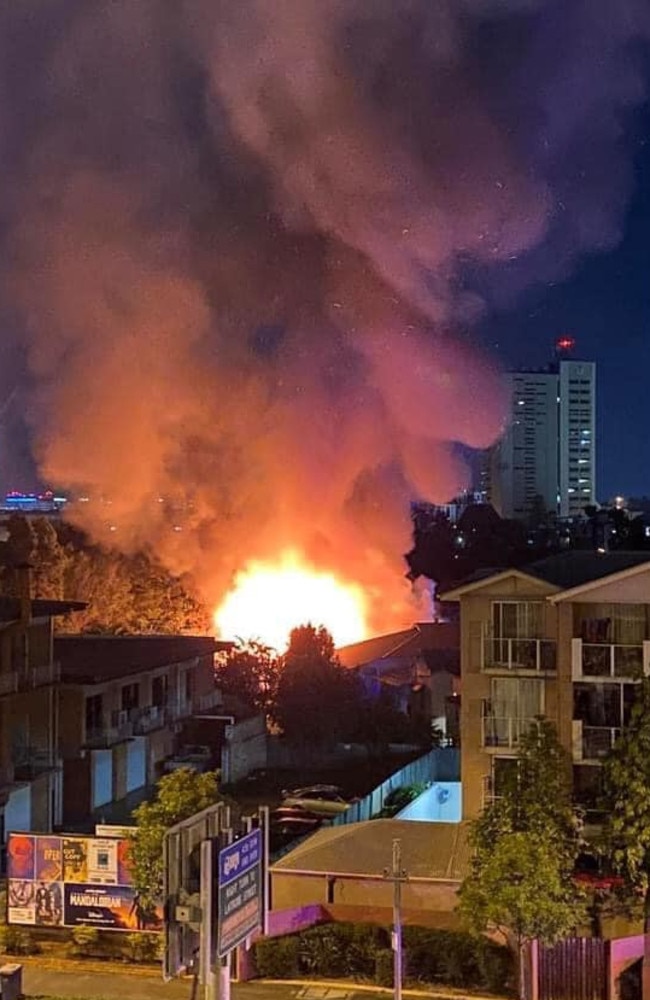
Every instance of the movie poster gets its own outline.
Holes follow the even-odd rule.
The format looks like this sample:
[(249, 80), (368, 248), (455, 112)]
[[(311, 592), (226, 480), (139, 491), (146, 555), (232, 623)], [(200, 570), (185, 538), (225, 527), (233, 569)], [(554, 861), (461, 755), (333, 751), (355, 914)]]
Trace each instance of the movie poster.
[(49, 882), (60, 882), (63, 878), (63, 863), (61, 837), (52, 836), (36, 836), (35, 841), (35, 870), (34, 879)]
[(87, 840), (80, 838), (63, 838), (62, 845), (64, 881), (68, 882), (81, 883), (87, 881)]
[(7, 864), (9, 878), (22, 879), (34, 879), (35, 851), (35, 840), (33, 836), (20, 833), (12, 833), (9, 838)]
[(132, 877), (130, 851), (131, 844), (129, 839), (117, 839), (118, 884), (130, 886), (133, 880)]
[(34, 900), (35, 922), (36, 926), (63, 926), (63, 884), (57, 881), (53, 882), (40, 881), (34, 883)]
[(64, 921), (67, 926), (85, 925), (117, 930), (160, 930), (162, 923), (162, 916), (160, 912), (146, 913), (139, 907), (134, 889), (127, 886), (96, 886), (85, 884), (67, 884), (63, 887), (65, 891), (64, 910)]
[(16, 924), (35, 925), (34, 881), (11, 878), (8, 881), (7, 896), (7, 919), (9, 924)]
[(102, 839), (89, 839), (87, 843), (87, 879), (90, 884), (108, 884), (113, 885), (118, 884), (118, 841), (114, 839), (100, 838)]

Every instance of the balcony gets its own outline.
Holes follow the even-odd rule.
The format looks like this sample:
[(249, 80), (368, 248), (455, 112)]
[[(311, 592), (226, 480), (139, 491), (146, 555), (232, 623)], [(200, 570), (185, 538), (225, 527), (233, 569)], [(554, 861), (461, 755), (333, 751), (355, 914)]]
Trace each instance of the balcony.
[(0, 696), (28, 691), (50, 685), (57, 682), (60, 678), (60, 664), (56, 662), (33, 667), (23, 668), (0, 673)]
[(578, 720), (573, 720), (573, 762), (601, 762), (612, 750), (621, 732), (620, 727), (589, 726)]
[(162, 706), (152, 705), (138, 709), (133, 725), (133, 735), (144, 735), (155, 730), (163, 727), (169, 723), (171, 715), (168, 709)]
[(56, 756), (53, 750), (43, 747), (25, 746), (14, 748), (12, 752), (13, 776), (15, 782), (30, 781), (43, 774), (61, 767), (61, 762)]
[(610, 678), (636, 680), (650, 673), (650, 640), (637, 644), (588, 643), (575, 637), (572, 641), (572, 672), (573, 680)]
[(92, 749), (108, 748), (133, 737), (134, 731), (133, 711), (112, 712), (110, 725), (100, 725), (92, 727), (87, 727), (86, 732), (85, 746)]
[(208, 693), (199, 695), (196, 701), (196, 709), (198, 713), (205, 713), (216, 708), (222, 708), (223, 704), (221, 691), (215, 690)]
[(551, 639), (506, 639), (496, 638), (490, 634), (483, 634), (481, 645), (481, 669), (487, 671), (493, 670), (500, 673), (505, 670), (522, 673), (554, 673), (556, 669), (556, 643)]
[(500, 750), (513, 750), (518, 747), (521, 739), (535, 722), (534, 718), (521, 719), (496, 715), (488, 710), (486, 701), (484, 702), (482, 716), (482, 747), (486, 750), (496, 752)]

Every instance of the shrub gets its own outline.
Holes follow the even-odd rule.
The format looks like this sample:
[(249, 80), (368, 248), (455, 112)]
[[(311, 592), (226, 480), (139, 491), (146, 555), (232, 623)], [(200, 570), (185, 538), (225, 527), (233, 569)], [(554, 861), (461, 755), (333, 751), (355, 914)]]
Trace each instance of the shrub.
[(126, 939), (126, 948), (129, 959), (134, 962), (147, 963), (153, 963), (160, 959), (163, 945), (163, 939), (162, 935), (144, 932), (130, 933)]
[(7, 894), (5, 888), (0, 888), (0, 926), (6, 925), (7, 907)]
[(31, 931), (27, 928), (4, 925), (0, 929), (0, 950), (11, 955), (29, 955), (38, 954), (41, 949), (35, 940)]
[(509, 949), (486, 939), (482, 938), (477, 941), (477, 961), (482, 983), (492, 993), (505, 993), (512, 985), (514, 974), (513, 954)]
[[(312, 927), (298, 934), (259, 941), (254, 948), (259, 976), (270, 978), (294, 978), (304, 975), (319, 977), (370, 979), (381, 985), (390, 985), (392, 981), (392, 954), (389, 935), (386, 929), (373, 925), (331, 923)], [(433, 984), (438, 983), (462, 988), (486, 987), (495, 992), (505, 992), (512, 978), (512, 958), (508, 949), (482, 938), (478, 938), (466, 933), (408, 926), (403, 931), (405, 979)]]
[(374, 978), (376, 983), (381, 986), (388, 987), (393, 987), (393, 971), (394, 955), (392, 950), (387, 948), (377, 950), (375, 954), (375, 973)]
[(255, 945), (255, 961), (259, 977), (272, 979), (295, 978), (299, 977), (299, 954), (300, 942), (298, 936), (289, 935), (280, 937), (260, 940)]
[(69, 951), (71, 955), (81, 957), (91, 957), (96, 955), (98, 951), (100, 938), (99, 930), (95, 927), (82, 924), (72, 929), (71, 936), (71, 943), (69, 947)]

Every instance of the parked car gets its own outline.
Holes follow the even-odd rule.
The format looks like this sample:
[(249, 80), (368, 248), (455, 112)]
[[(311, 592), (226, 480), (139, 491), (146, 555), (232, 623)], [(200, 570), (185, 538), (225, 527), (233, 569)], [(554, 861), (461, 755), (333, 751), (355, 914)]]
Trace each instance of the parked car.
[(317, 785), (283, 792), (282, 807), (296, 807), (301, 808), (320, 816), (330, 816), (343, 812), (348, 808), (350, 803), (343, 798), (336, 786)]
[(177, 754), (164, 763), (164, 772), (169, 773), (184, 768), (189, 768), (196, 771), (204, 772), (209, 770), (212, 760), (212, 751), (208, 746), (194, 745), (189, 745), (181, 748)]

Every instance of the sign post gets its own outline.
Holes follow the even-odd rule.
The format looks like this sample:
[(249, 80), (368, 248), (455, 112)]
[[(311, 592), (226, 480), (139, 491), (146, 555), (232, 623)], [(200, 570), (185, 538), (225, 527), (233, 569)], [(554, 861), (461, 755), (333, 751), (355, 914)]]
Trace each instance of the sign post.
[(224, 958), (253, 933), (264, 926), (264, 853), (263, 830), (255, 829), (238, 840), (224, 847), (219, 853), (218, 888), (217, 952), (218, 958)]

